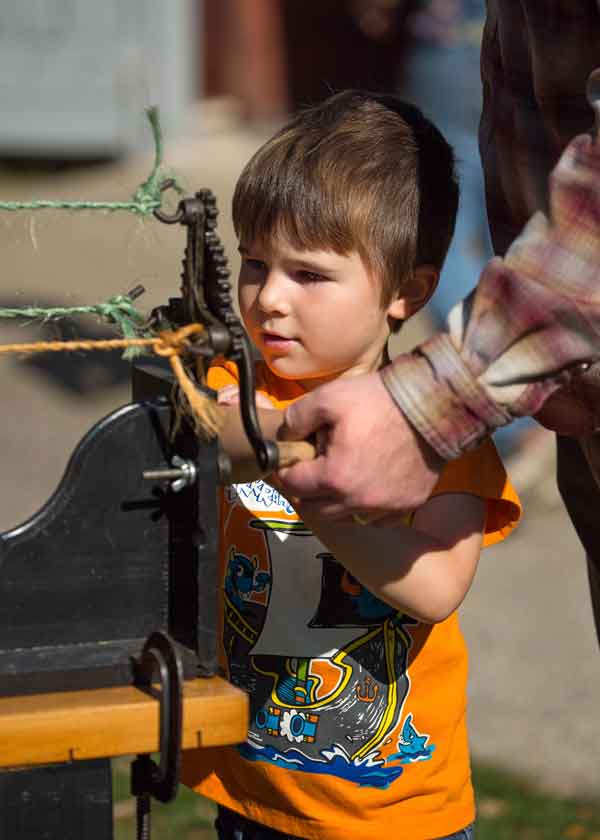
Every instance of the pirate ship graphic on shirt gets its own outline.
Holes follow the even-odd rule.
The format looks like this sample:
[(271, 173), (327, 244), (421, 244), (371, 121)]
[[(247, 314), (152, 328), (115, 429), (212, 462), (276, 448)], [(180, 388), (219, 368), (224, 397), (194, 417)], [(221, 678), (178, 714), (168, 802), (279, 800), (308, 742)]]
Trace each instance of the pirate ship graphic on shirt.
[[(363, 785), (386, 787), (402, 774), (404, 764), (429, 758), (434, 748), (427, 735), (418, 732), (410, 714), (400, 728), (402, 710), (410, 688), (407, 665), (412, 620), (400, 614), (372, 594), (345, 570), (296, 516), (284, 497), (261, 497), (260, 487), (270, 487), (262, 481), (230, 488), (230, 503), (246, 509), (245, 526), (261, 537), (259, 544), (266, 549), (249, 555), (230, 542), (228, 546), (224, 588), (224, 641), (231, 681), (249, 693), (251, 706), (249, 736), (240, 750), (246, 759), (269, 762), (290, 769), (336, 775)], [(392, 743), (394, 749), (386, 748), (387, 758), (382, 758), (382, 746)]]

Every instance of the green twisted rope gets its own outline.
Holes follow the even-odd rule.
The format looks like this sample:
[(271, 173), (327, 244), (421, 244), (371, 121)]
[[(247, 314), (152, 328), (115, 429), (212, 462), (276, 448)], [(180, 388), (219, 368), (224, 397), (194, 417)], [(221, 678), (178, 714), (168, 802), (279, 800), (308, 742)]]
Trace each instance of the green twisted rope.
[[(11, 211), (30, 211), (44, 209), (92, 210), (116, 211), (123, 210), (144, 216), (150, 215), (153, 211), (160, 208), (162, 203), (161, 183), (163, 179), (161, 168), (163, 156), (163, 141), (158, 108), (153, 106), (147, 109), (146, 112), (152, 131), (155, 149), (155, 159), (153, 168), (149, 176), (137, 189), (129, 201), (123, 202), (77, 201), (36, 200), (24, 202), (12, 201), (0, 202), (0, 210)], [(181, 186), (174, 182), (173, 186), (178, 192), (182, 192)]]
[[(46, 209), (90, 210), (118, 211), (123, 210), (146, 216), (161, 207), (162, 201), (161, 185), (163, 181), (161, 169), (163, 158), (163, 142), (158, 107), (149, 107), (146, 112), (152, 131), (155, 149), (154, 167), (148, 177), (137, 189), (129, 202), (72, 201), (37, 200), (25, 202), (9, 201), (0, 203), (0, 210), (19, 211)], [(45, 308), (32, 306), (21, 308), (0, 308), (0, 318), (19, 318), (30, 321), (40, 320), (46, 322), (79, 315), (94, 315), (104, 321), (117, 326), (124, 338), (149, 337), (151, 334), (147, 327), (145, 318), (134, 307), (133, 298), (128, 295), (117, 295), (100, 304), (86, 306)], [(144, 351), (138, 348), (127, 348), (122, 358), (130, 359)], [(179, 193), (184, 192), (176, 182), (172, 181), (173, 188)]]
[[(115, 295), (105, 302), (93, 305), (70, 307), (52, 307), (46, 308), (31, 306), (20, 308), (6, 308), (0, 307), (0, 318), (18, 318), (30, 321), (41, 321), (45, 323), (63, 318), (89, 314), (97, 317), (101, 320), (116, 326), (125, 338), (151, 337), (152, 333), (147, 326), (145, 317), (135, 309), (132, 298), (128, 295)], [(132, 347), (126, 349), (123, 354), (123, 359), (131, 359), (143, 352), (140, 348)]]

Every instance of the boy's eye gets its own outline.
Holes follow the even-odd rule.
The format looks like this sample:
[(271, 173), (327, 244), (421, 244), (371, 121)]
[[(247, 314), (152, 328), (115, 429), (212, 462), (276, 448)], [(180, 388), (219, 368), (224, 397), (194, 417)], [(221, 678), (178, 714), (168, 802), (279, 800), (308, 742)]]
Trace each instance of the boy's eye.
[(298, 278), (304, 282), (322, 282), (327, 280), (327, 277), (317, 272), (306, 270), (299, 270), (297, 273)]

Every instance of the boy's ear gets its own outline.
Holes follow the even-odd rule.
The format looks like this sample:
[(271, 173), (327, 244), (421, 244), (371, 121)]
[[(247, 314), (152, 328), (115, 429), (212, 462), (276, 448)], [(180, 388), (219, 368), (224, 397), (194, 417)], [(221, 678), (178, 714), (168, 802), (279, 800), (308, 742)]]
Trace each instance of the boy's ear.
[(398, 320), (405, 320), (420, 310), (428, 301), (436, 290), (439, 279), (440, 270), (432, 265), (423, 265), (416, 268), (411, 278), (401, 291), (401, 295), (393, 300), (388, 309), (388, 316)]

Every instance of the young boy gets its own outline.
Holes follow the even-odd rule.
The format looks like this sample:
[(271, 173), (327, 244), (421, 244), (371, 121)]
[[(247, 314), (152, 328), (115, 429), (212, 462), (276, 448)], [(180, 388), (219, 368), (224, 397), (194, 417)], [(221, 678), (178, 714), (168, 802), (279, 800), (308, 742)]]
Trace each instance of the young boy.
[[(411, 840), (471, 837), (474, 812), (465, 721), (467, 656), (456, 613), (473, 580), (481, 545), (501, 540), (519, 518), (521, 508), (490, 441), (448, 466), (430, 500), (402, 525), (381, 528), (356, 518), (333, 523), (315, 519), (278, 492), (276, 478), (263, 481), (250, 461), (243, 465), (222, 499), (221, 542), (223, 569), (222, 652), (229, 679), (250, 695), (250, 727), (245, 744), (184, 754), (184, 782), (219, 803), (218, 836), (230, 839), (291, 837), (349, 840), (386, 836)], [(259, 150), (245, 168), (236, 187), (232, 210), (242, 258), (238, 300), (247, 330), (265, 360), (256, 366), (263, 433), (275, 437), (286, 405), (329, 379), (377, 370), (385, 361), (388, 335), (423, 306), (434, 291), (454, 227), (458, 195), (452, 151), (438, 131), (417, 109), (392, 97), (347, 90), (298, 115)], [(208, 380), (224, 403), (235, 402), (237, 372), (233, 364), (212, 367)], [(231, 407), (223, 435), (224, 448), (241, 455), (237, 408)]]

